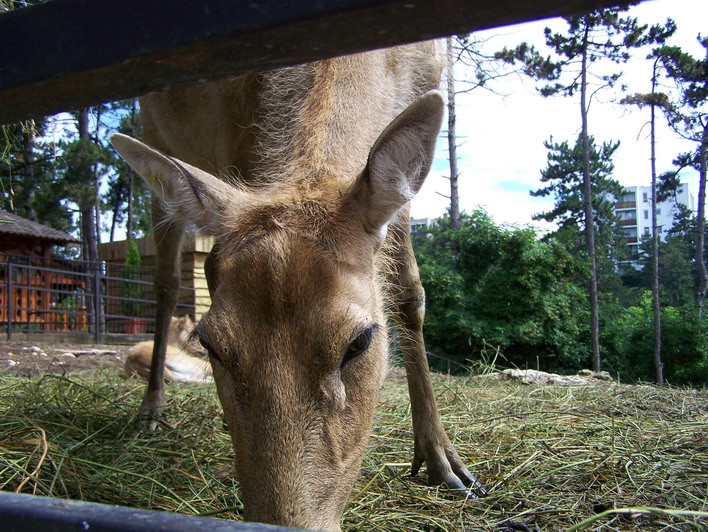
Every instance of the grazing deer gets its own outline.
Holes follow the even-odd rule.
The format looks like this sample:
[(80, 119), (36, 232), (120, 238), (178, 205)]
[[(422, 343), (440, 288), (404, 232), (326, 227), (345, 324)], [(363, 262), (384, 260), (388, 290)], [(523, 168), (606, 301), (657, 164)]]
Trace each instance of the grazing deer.
[(437, 91), (442, 63), (437, 43), (429, 42), (331, 59), (147, 96), (141, 99), (146, 144), (115, 134), (111, 141), (127, 162), (146, 180), (154, 195), (153, 211), (158, 259), (157, 290), (158, 306), (153, 365), (141, 411), (149, 420), (159, 417), (165, 406), (163, 365), (169, 321), (178, 297), (180, 236), (190, 223), (217, 240), (205, 266), (212, 306), (194, 330), (210, 357), (217, 388), (236, 452), (235, 467), (247, 520), (339, 531), (339, 521), (362, 460), (387, 364), (388, 350), (387, 315), (397, 321), (410, 391), (414, 438), (413, 475), (425, 461), (430, 482), (454, 487), (479, 486), (448, 439), (438, 415), (423, 342), (424, 295), (409, 237), (409, 201), (418, 192), (429, 170), (444, 111), (444, 101)]
[[(188, 315), (180, 318), (172, 317), (168, 333), (168, 338), (165, 362), (164, 378), (169, 381), (193, 383), (207, 383), (213, 381), (211, 368), (206, 358), (200, 358), (201, 352), (192, 342), (189, 335), (194, 328), (194, 322)], [(149, 381), (150, 370), (154, 347), (154, 341), (144, 341), (136, 344), (128, 352), (124, 366), (124, 374), (127, 379), (136, 375)]]

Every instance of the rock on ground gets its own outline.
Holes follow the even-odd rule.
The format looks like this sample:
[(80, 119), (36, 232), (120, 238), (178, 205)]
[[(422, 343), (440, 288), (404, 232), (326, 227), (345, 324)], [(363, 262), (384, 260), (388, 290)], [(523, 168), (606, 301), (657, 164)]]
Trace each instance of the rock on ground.
[(499, 380), (519, 381), (524, 384), (577, 385), (595, 385), (603, 383), (610, 383), (614, 382), (609, 373), (605, 371), (597, 372), (585, 369), (580, 371), (575, 375), (561, 375), (535, 370), (507, 369), (500, 372), (490, 374), (483, 377)]

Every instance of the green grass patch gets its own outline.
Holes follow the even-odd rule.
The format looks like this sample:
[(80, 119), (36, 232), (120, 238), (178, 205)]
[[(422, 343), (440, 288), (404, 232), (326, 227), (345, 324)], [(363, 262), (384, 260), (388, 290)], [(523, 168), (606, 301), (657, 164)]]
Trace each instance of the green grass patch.
[[(537, 530), (706, 530), (708, 526), (708, 391), (694, 389), (612, 385), (573, 387), (524, 385), (482, 378), (434, 376), (440, 410), (448, 433), (467, 465), (487, 487), (490, 495), (480, 500), (425, 485), (425, 478), (407, 476), (413, 447), (406, 382), (396, 371), (382, 391), (374, 432), (342, 523), (344, 530)], [(239, 520), (241, 511), (237, 482), (229, 475), (233, 453), (214, 388), (208, 385), (168, 385), (173, 430), (143, 433), (136, 427), (136, 415), (144, 384), (136, 380), (123, 381), (114, 371), (63, 376), (50, 375), (34, 378), (0, 376), (0, 490)]]

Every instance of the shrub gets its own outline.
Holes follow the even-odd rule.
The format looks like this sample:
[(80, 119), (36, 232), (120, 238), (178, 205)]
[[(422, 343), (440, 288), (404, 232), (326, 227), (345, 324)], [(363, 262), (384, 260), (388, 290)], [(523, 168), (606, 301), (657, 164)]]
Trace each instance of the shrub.
[[(580, 366), (588, 351), (579, 349), (577, 338), (581, 329), (577, 309), (584, 308), (584, 293), (571, 282), (577, 263), (561, 244), (555, 241), (541, 242), (533, 230), (498, 227), (484, 211), (476, 211), (470, 215), (463, 215), (460, 230), (452, 232), (447, 221), (443, 221), (415, 240), (422, 281), (426, 291), (427, 306), (425, 328), (426, 340), (431, 351), (458, 360), (478, 360), (483, 349), (491, 345), (500, 347), (510, 364), (556, 370)], [(453, 239), (457, 242), (458, 254), (452, 255), (450, 243)]]
[[(654, 332), (652, 298), (651, 292), (647, 291), (642, 294), (640, 305), (626, 308), (615, 307), (611, 316), (606, 316), (603, 329), (603, 344), (605, 348), (605, 368), (622, 379), (635, 381), (639, 380), (652, 381), (654, 377), (653, 355), (654, 351)], [(669, 306), (662, 308), (662, 354), (665, 378), (669, 383), (679, 385), (708, 385), (708, 321), (705, 317), (701, 322), (692, 304), (680, 307)]]
[(125, 316), (138, 316), (143, 306), (141, 301), (143, 292), (142, 285), (136, 282), (129, 282), (132, 280), (140, 280), (141, 260), (137, 245), (134, 240), (131, 240), (129, 246), (126, 256), (123, 269), (123, 276), (127, 281), (122, 283), (121, 288), (121, 293), (122, 297), (127, 298), (123, 302), (123, 311)]

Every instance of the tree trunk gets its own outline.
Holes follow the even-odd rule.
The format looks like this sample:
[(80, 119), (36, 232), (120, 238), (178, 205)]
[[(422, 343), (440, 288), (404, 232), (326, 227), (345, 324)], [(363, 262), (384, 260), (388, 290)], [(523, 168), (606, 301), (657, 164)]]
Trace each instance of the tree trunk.
[[(35, 142), (35, 133), (33, 121), (28, 121), (25, 128), (23, 125), (24, 132), (23, 139), (23, 154), (26, 172), (29, 178), (31, 183), (36, 183), (35, 172), (35, 156), (34, 152)], [(34, 207), (35, 189), (33, 186), (28, 192), (27, 203), (25, 207), (26, 213), (26, 217), (30, 220), (37, 222), (37, 215)]]
[[(98, 163), (94, 162), (92, 165), (92, 171), (94, 182), (93, 186), (94, 186), (95, 195), (94, 199), (95, 219), (96, 243), (96, 260), (98, 260), (98, 247), (101, 242), (101, 213), (100, 190), (100, 177), (98, 173)], [(99, 145), (100, 125), (101, 123), (100, 106), (96, 112), (96, 120), (95, 143)]]
[[(96, 235), (95, 203), (96, 193), (91, 192), (86, 194), (82, 201), (80, 206), (84, 260), (93, 261), (97, 261), (98, 257), (98, 251)], [(88, 109), (81, 109), (78, 114), (77, 121), (80, 141), (90, 142)], [(86, 184), (92, 191), (95, 186), (95, 181)], [(87, 173), (93, 176), (92, 172)]]
[[(655, 105), (651, 104), (650, 134), (651, 152), (651, 180), (652, 194), (651, 199), (652, 221), (652, 282), (653, 304), (654, 336), (654, 357), (655, 377), (657, 385), (663, 385), (664, 381), (663, 366), (661, 351), (661, 314), (659, 280), (659, 237), (657, 223), (657, 196), (656, 173), (656, 147), (655, 124)], [(654, 63), (652, 79), (652, 94), (655, 94), (656, 88), (658, 58)]]
[(699, 182), (698, 201), (696, 219), (696, 240), (695, 261), (698, 272), (698, 286), (695, 299), (696, 307), (701, 318), (708, 287), (708, 275), (705, 264), (705, 209), (706, 177), (708, 161), (708, 121), (703, 126), (703, 131), (701, 143), (699, 150)]
[(581, 111), (582, 129), (581, 133), (583, 149), (583, 193), (585, 220), (585, 241), (590, 269), (589, 290), (591, 317), (591, 342), (593, 366), (593, 371), (601, 371), (599, 328), (599, 308), (597, 282), (597, 272), (593, 204), (592, 195), (592, 184), (590, 170), (590, 155), (588, 131), (587, 82), (588, 55), (587, 53), (589, 28), (586, 27), (583, 44), (581, 75)]
[[(126, 240), (132, 240), (134, 231), (133, 228), (133, 193), (135, 173), (131, 167), (128, 172), (127, 204)], [(136, 139), (136, 99), (133, 99), (131, 105), (131, 136)]]
[[(447, 135), (449, 154), (450, 180), (450, 208), (451, 228), (457, 231), (460, 227), (459, 197), (458, 188), (458, 173), (456, 149), (456, 122), (455, 99), (454, 64), (453, 36), (447, 39), (447, 63), (448, 131)], [(453, 252), (458, 252), (458, 244), (456, 240), (451, 242)]]
[(118, 189), (116, 195), (116, 200), (113, 206), (113, 211), (111, 217), (110, 242), (114, 242), (115, 232), (117, 225), (118, 212), (122, 206), (123, 188), (123, 182), (118, 180)]
[(129, 170), (128, 178), (127, 203), (128, 201), (127, 210), (126, 235), (126, 240), (132, 240), (134, 232), (133, 225), (133, 197), (134, 179), (134, 175), (133, 169)]
[[(96, 182), (91, 168), (78, 170), (82, 175), (91, 176), (89, 182), (82, 184), (86, 186), (88, 191), (81, 195), (79, 207), (81, 219), (82, 249), (82, 257), (84, 261), (89, 261), (85, 272), (94, 274), (98, 259), (98, 250), (96, 220), (96, 193), (94, 189)], [(96, 287), (91, 276), (87, 283), (87, 294), (86, 305), (91, 325), (95, 333), (99, 331), (101, 319), (99, 315), (100, 307), (95, 304), (97, 298), (95, 292)], [(76, 116), (80, 142), (91, 142), (89, 131), (89, 116), (88, 109), (81, 109)]]

